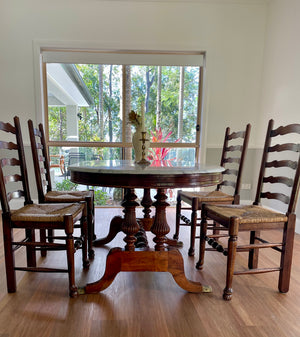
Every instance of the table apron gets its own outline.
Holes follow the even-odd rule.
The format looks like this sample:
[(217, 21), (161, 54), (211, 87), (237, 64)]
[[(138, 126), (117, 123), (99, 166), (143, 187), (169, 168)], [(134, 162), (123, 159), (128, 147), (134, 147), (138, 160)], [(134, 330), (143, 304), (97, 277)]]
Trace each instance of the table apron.
[(83, 172), (71, 171), (71, 181), (75, 183), (93, 186), (113, 187), (130, 188), (173, 188), (196, 187), (202, 186), (203, 187), (216, 185), (222, 181), (222, 173), (220, 172), (213, 173), (179, 174), (149, 174), (127, 174), (105, 173), (99, 173)]

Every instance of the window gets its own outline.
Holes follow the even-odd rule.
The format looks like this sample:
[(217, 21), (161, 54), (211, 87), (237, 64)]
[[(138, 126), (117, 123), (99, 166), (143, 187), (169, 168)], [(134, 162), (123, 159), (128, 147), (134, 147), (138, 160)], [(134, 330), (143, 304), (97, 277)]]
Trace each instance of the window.
[[(50, 155), (54, 158), (63, 158), (66, 172), (71, 156), (88, 160), (97, 159), (134, 159), (131, 140), (134, 127), (129, 124), (128, 117), (130, 110), (141, 113), (142, 108), (145, 112), (145, 126), (150, 135), (150, 148), (165, 159), (175, 160), (194, 160), (199, 158), (205, 52), (155, 52), (133, 51), (91, 51), (42, 49), (44, 87), (45, 117), (45, 126)], [(165, 158), (161, 148), (170, 148)], [(57, 169), (54, 179), (62, 172)]]

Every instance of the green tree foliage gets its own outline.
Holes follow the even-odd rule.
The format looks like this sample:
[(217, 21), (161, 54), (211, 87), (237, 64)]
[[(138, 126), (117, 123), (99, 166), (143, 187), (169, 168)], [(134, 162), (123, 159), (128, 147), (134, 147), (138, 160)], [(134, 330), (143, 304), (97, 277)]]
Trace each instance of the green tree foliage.
[[(122, 73), (122, 66), (118, 65), (103, 65), (103, 112), (104, 118), (103, 133), (100, 132), (99, 113), (99, 69), (98, 65), (88, 64), (77, 64), (76, 66), (80, 73), (95, 102), (95, 106), (87, 107), (80, 107), (78, 115), (79, 141), (93, 141), (116, 142), (121, 141), (122, 133), (122, 121), (120, 112)], [(150, 131), (155, 131), (156, 125), (157, 83), (158, 66), (131, 66), (131, 109), (140, 112), (143, 103), (146, 108), (146, 119), (145, 117), (146, 128)], [(173, 66), (163, 66), (161, 76), (162, 81), (161, 90), (161, 128), (165, 134), (172, 131), (169, 141), (175, 142), (177, 133), (178, 121), (179, 88), (180, 72), (180, 68)], [(199, 71), (198, 67), (185, 67), (184, 90), (184, 101), (183, 134), (181, 141), (186, 142), (195, 142), (195, 129), (197, 114), (197, 110)], [(51, 140), (66, 140), (66, 107), (49, 107), (49, 131)], [(103, 157), (118, 158), (119, 154), (118, 150), (109, 149), (103, 150), (96, 152)], [(104, 140), (99, 137), (102, 133)]]

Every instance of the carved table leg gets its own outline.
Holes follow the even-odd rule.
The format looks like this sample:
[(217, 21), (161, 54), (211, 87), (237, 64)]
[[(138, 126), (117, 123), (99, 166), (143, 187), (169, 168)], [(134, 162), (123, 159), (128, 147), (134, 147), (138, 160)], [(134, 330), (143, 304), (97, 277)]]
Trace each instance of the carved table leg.
[(124, 197), (124, 202), (123, 200), (122, 205), (124, 208), (123, 213), (124, 211), (124, 220), (121, 227), (123, 232), (126, 234), (124, 240), (126, 243), (125, 250), (128, 251), (134, 251), (135, 249), (135, 244), (134, 246), (136, 239), (135, 234), (138, 232), (139, 228), (136, 218), (135, 208), (139, 205), (135, 200), (137, 197), (134, 192), (134, 189), (128, 189), (128, 190)]
[(170, 230), (170, 229), (167, 222), (166, 215), (166, 207), (170, 205), (165, 201), (167, 198), (166, 194), (164, 189), (158, 189), (157, 191), (157, 195), (155, 196), (156, 202), (153, 203), (153, 206), (155, 206), (156, 210), (154, 221), (154, 222), (151, 228), (151, 232), (155, 235), (155, 238), (152, 240), (156, 243), (155, 248), (156, 251), (163, 251), (165, 248), (165, 244), (167, 240), (166, 238), (166, 234), (168, 234)]
[(145, 218), (150, 218), (151, 209), (149, 208), (151, 207), (153, 202), (151, 198), (150, 189), (151, 188), (145, 188), (144, 191), (143, 197), (141, 203), (141, 205), (145, 208), (143, 209), (144, 217)]

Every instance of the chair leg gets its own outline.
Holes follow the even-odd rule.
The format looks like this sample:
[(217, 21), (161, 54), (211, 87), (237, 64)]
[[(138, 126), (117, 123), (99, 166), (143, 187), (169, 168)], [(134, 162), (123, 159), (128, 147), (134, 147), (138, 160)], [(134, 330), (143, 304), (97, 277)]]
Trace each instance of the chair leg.
[(16, 280), (15, 265), (13, 249), (12, 244), (13, 239), (13, 235), (12, 230), (3, 217), (3, 235), (4, 239), (5, 261), (6, 273), (7, 287), (7, 291), (10, 293), (16, 292), (17, 285), (16, 284)]
[[(46, 243), (46, 230), (44, 229), (40, 229), (40, 242)], [(41, 250), (41, 255), (42, 257), (46, 257), (47, 253), (48, 252), (44, 249)], [(49, 234), (49, 231), (48, 232)]]
[(54, 230), (52, 229), (48, 229), (48, 242), (53, 243), (54, 242), (53, 238), (54, 234)]
[(75, 267), (74, 256), (75, 250), (74, 246), (73, 233), (73, 223), (72, 218), (70, 215), (66, 215), (65, 218), (65, 223), (66, 227), (65, 231), (66, 235), (66, 244), (67, 262), (68, 266), (69, 286), (69, 296), (72, 297), (77, 297), (78, 293), (78, 291), (77, 287), (75, 283)]
[(180, 192), (179, 190), (177, 196), (176, 213), (176, 225), (175, 234), (173, 235), (173, 239), (178, 240), (179, 236), (180, 223), (181, 209), (181, 199)]
[(190, 241), (190, 247), (188, 253), (189, 256), (194, 256), (195, 250), (194, 248), (195, 244), (196, 229), (197, 221), (197, 210), (193, 209), (191, 215), (191, 224)]
[(279, 276), (278, 288), (280, 292), (284, 293), (288, 292), (289, 288), (292, 261), (295, 227), (296, 218), (295, 214), (291, 214), (288, 221), (285, 226), (283, 233), (283, 244), (281, 256), (281, 265), (280, 263), (281, 268)]
[(88, 241), (88, 254), (90, 259), (93, 259), (95, 255), (95, 253), (93, 249), (93, 240), (96, 238), (94, 230), (94, 209), (93, 205), (94, 201), (93, 198), (86, 198), (87, 208), (87, 225), (88, 233), (87, 237)]
[[(252, 249), (249, 251), (248, 262), (248, 268), (250, 269), (254, 269), (258, 267), (258, 261), (259, 253), (259, 249)], [(255, 238), (258, 237), (260, 237), (260, 231), (251, 231), (250, 234), (250, 244), (254, 244), (256, 240)]]
[(236, 258), (237, 240), (238, 236), (239, 220), (236, 218), (231, 218), (230, 223), (229, 233), (228, 246), (227, 267), (226, 276), (226, 285), (223, 291), (223, 299), (228, 301), (231, 300), (233, 292), (232, 285), (233, 278), (234, 272), (235, 256)]
[(82, 259), (83, 267), (84, 269), (88, 269), (90, 265), (90, 263), (87, 256), (88, 256), (88, 238), (89, 240), (88, 233), (89, 235), (88, 231), (87, 214), (87, 207), (85, 204), (83, 215), (81, 221), (81, 236), (83, 240), (82, 245)]
[(213, 224), (214, 227), (213, 232), (214, 235), (219, 235), (220, 234), (220, 230), (216, 228), (221, 226), (217, 223), (215, 221)]
[[(36, 250), (35, 248), (31, 246), (27, 246), (26, 249), (27, 266), (30, 267), (36, 267)], [(26, 239), (27, 237), (29, 242), (35, 242), (35, 231), (32, 229), (25, 229), (26, 237)]]
[(202, 216), (200, 234), (199, 254), (199, 260), (196, 265), (196, 268), (201, 270), (203, 269), (205, 252), (206, 239), (207, 231), (207, 219), (205, 214), (203, 213), (206, 213), (202, 211)]

